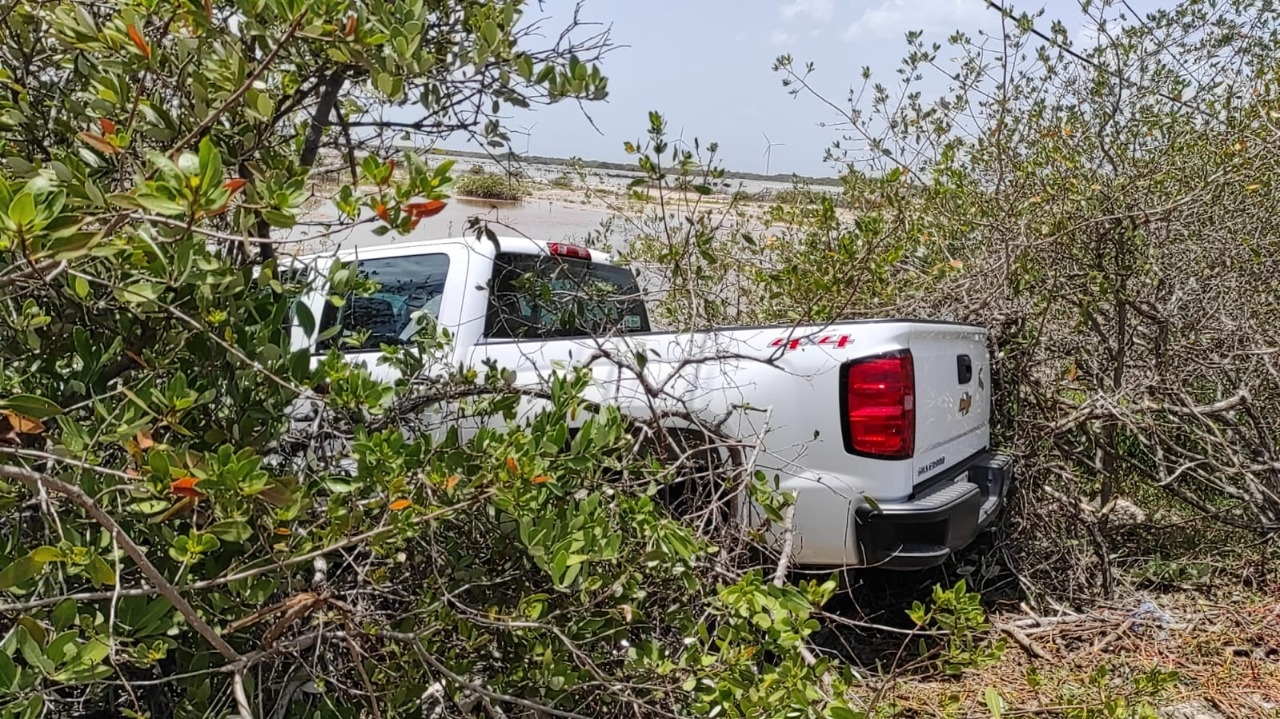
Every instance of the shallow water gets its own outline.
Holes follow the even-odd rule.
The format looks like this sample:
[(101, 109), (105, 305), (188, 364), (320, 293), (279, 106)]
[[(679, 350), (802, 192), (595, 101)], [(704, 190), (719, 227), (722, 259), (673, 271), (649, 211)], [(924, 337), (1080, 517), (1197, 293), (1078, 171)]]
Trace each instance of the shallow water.
[(422, 221), (416, 230), (406, 235), (391, 233), (380, 236), (372, 232), (380, 223), (368, 222), (333, 232), (333, 225), (337, 220), (337, 212), (331, 205), (323, 206), (308, 214), (303, 222), (285, 235), (285, 239), (300, 242), (291, 251), (302, 252), (375, 245), (463, 236), (468, 233), (468, 223), (474, 216), (504, 226), (493, 226), (499, 234), (525, 235), (538, 239), (552, 241), (579, 240), (598, 228), (611, 214), (599, 208), (581, 207), (540, 199), (530, 199), (517, 203), (491, 203), (483, 201), (453, 199), (440, 214)]

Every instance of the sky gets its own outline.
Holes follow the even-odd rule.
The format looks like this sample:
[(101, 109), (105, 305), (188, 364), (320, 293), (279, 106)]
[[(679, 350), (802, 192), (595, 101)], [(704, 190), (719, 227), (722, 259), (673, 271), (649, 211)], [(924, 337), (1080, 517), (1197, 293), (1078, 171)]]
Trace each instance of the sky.
[[(782, 76), (771, 69), (777, 56), (789, 51), (799, 66), (810, 60), (818, 67), (813, 79), (832, 100), (840, 101), (858, 79), (859, 68), (869, 64), (888, 83), (905, 47), (904, 33), (917, 28), (941, 42), (957, 27), (973, 35), (982, 29), (998, 31), (1001, 19), (980, 0), (584, 0), (580, 18), (612, 26), (613, 41), (618, 47), (603, 58), (602, 69), (609, 79), (609, 100), (579, 105), (571, 101), (514, 115), (506, 122), (516, 152), (597, 160), (627, 161), (622, 142), (640, 140), (648, 126), (648, 110), (660, 110), (675, 136), (718, 142), (726, 169), (809, 175), (834, 175), (837, 169), (823, 163), (823, 152), (839, 134), (821, 124), (840, 120), (834, 110), (809, 97), (791, 97), (781, 85)], [(576, 0), (544, 0), (541, 13), (535, 0), (526, 5), (530, 18), (543, 17), (547, 32), (557, 32), (571, 19)], [(1072, 15), (1076, 0), (1037, 0), (1047, 4), (1048, 14)]]
[[(724, 166), (733, 171), (784, 173), (819, 176), (837, 175), (837, 169), (823, 162), (823, 153), (840, 135), (822, 124), (840, 120), (833, 109), (810, 97), (791, 97), (771, 67), (779, 54), (790, 53), (798, 67), (811, 60), (817, 67), (812, 81), (838, 105), (857, 82), (861, 66), (871, 66), (876, 77), (891, 85), (896, 78), (893, 72), (906, 48), (904, 33), (915, 29), (942, 43), (957, 28), (975, 36), (981, 31), (998, 34), (1001, 18), (981, 0), (584, 0), (580, 18), (611, 26), (615, 49), (604, 58), (601, 69), (609, 78), (610, 97), (604, 102), (579, 104), (568, 102), (515, 115), (506, 121), (515, 151), (541, 155), (627, 162), (622, 143), (642, 139), (650, 110), (662, 111), (674, 136), (718, 142)], [(541, 12), (536, 1), (528, 4), (529, 17), (545, 16), (547, 32), (558, 32), (571, 18), (577, 0), (544, 0)], [(1077, 0), (1031, 0), (1010, 3), (1017, 10), (1047, 9), (1037, 25), (1048, 29), (1050, 18), (1079, 18)], [(1141, 13), (1158, 4), (1158, 0), (1134, 0), (1133, 4)]]

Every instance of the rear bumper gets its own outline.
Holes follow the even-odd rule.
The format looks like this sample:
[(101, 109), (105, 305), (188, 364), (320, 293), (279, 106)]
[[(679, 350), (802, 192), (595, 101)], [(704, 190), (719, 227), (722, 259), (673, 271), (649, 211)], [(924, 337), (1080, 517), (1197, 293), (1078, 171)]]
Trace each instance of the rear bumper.
[(855, 509), (857, 539), (862, 565), (901, 570), (923, 569), (941, 564), (955, 551), (967, 546), (994, 521), (1002, 507), (1013, 477), (1013, 464), (1009, 457), (984, 452), (974, 457), (943, 481), (905, 502), (864, 504)]

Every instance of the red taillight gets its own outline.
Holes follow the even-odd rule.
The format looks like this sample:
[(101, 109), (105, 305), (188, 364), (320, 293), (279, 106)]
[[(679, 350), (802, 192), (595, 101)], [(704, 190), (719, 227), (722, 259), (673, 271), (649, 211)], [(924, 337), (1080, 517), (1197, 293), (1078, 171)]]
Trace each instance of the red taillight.
[(548, 252), (554, 256), (561, 256), (587, 260), (591, 260), (591, 252), (586, 248), (574, 245), (553, 242), (548, 244)]
[(846, 395), (845, 400), (847, 449), (856, 454), (892, 459), (903, 459), (913, 457), (915, 433), (915, 394), (913, 360), (909, 351), (900, 351), (851, 363), (846, 366)]

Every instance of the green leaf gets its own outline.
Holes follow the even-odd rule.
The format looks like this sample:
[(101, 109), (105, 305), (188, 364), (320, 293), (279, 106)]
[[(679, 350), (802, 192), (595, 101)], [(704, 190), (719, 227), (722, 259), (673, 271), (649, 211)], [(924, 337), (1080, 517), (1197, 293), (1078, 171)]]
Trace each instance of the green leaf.
[(274, 104), (269, 94), (262, 93), (257, 96), (255, 108), (258, 113), (262, 118), (266, 119), (271, 117), (274, 109)]
[(195, 532), (190, 536), (189, 550), (193, 553), (198, 553), (203, 554), (215, 551), (220, 547), (220, 542), (215, 536), (207, 532)]
[(252, 535), (252, 530), (249, 524), (242, 520), (230, 519), (217, 522), (207, 528), (209, 532), (219, 539), (230, 542), (242, 543), (248, 540)]
[(210, 136), (206, 136), (201, 141), (199, 147), (199, 159), (201, 170), (201, 189), (207, 192), (212, 188), (216, 188), (221, 184), (223, 172), (221, 154), (214, 145)]
[(4, 695), (15, 687), (19, 676), (19, 670), (13, 661), (7, 654), (0, 652), (0, 695)]
[(113, 586), (115, 583), (115, 573), (111, 566), (99, 554), (95, 553), (91, 556), (86, 569), (88, 574), (92, 582), (98, 586)]
[(62, 410), (56, 403), (39, 396), (28, 394), (19, 394), (0, 400), (0, 409), (6, 409), (36, 419), (45, 419), (60, 414)]
[(551, 576), (553, 581), (559, 585), (563, 585), (562, 579), (564, 576), (567, 567), (568, 553), (564, 551), (560, 551), (556, 555), (551, 567)]
[(315, 331), (316, 324), (314, 316), (309, 307), (303, 301), (299, 300), (294, 303), (294, 316), (304, 333), (309, 337), (313, 335)]
[(136, 196), (124, 193), (112, 193), (106, 197), (107, 202), (116, 206), (131, 209), (142, 209), (143, 205)]
[(833, 705), (827, 708), (826, 714), (829, 719), (865, 719), (866, 715), (862, 712), (856, 712), (846, 706), (840, 705)]
[(58, 548), (50, 546), (42, 546), (31, 551), (30, 555), (34, 560), (43, 564), (46, 563), (62, 561), (64, 559), (64, 555)]
[(67, 683), (84, 683), (101, 680), (114, 674), (115, 670), (111, 666), (99, 663), (86, 667), (77, 666), (54, 674), (51, 678), (55, 681)]
[(263, 211), (263, 216), (272, 226), (287, 229), (293, 227), (297, 221), (295, 217), (279, 210), (271, 209), (267, 209)]
[(21, 715), (19, 715), (19, 719), (36, 719), (43, 714), (44, 706), (44, 700), (43, 695), (36, 693), (28, 701), (25, 709)]
[(988, 709), (991, 713), (993, 719), (1001, 719), (1006, 706), (1004, 699), (998, 691), (993, 687), (989, 687), (985, 690), (984, 697)]
[(137, 204), (150, 211), (163, 216), (186, 216), (187, 210), (184, 206), (173, 200), (158, 195), (150, 194), (143, 194), (134, 198)]
[(156, 476), (163, 481), (169, 481), (171, 469), (168, 459), (163, 451), (153, 447), (147, 455), (147, 465)]
[(27, 623), (20, 628), (17, 640), (19, 650), (25, 662), (30, 666), (48, 674), (53, 670), (53, 664), (45, 655), (43, 651), (43, 642), (45, 638), (42, 628), (37, 635), (33, 635)]
[(109, 647), (104, 643), (97, 639), (91, 639), (82, 645), (81, 645), (77, 653), (77, 663), (83, 666), (89, 666), (97, 664), (107, 657), (109, 653)]
[(24, 615), (17, 620), (18, 625), (22, 628), (22, 636), (18, 637), (20, 646), (23, 641), (32, 642), (41, 647), (48, 639), (47, 633), (42, 624), (30, 616)]
[(172, 606), (168, 599), (161, 597), (150, 602), (133, 623), (132, 627), (139, 636), (162, 633), (167, 629), (167, 625), (162, 626), (160, 622), (169, 615), (172, 610)]
[(10, 589), (19, 585), (36, 576), (42, 569), (43, 563), (38, 561), (29, 554), (15, 560), (0, 571), (0, 590)]
[(70, 280), (72, 289), (75, 294), (79, 299), (83, 300), (87, 298), (90, 292), (90, 287), (88, 282), (82, 277), (78, 275), (73, 275)]
[(349, 479), (337, 476), (331, 476), (321, 480), (328, 491), (337, 494), (343, 494), (352, 492), (358, 487), (357, 483)]
[(578, 564), (568, 566), (561, 581), (562, 585), (567, 587), (571, 585), (577, 577), (581, 570), (583, 565)]
[(133, 284), (119, 292), (122, 301), (129, 302), (154, 301), (164, 292), (164, 286), (157, 283), (142, 282)]
[(56, 630), (61, 631), (72, 625), (76, 620), (78, 616), (76, 603), (74, 599), (67, 598), (57, 604), (51, 615), (51, 619)]
[(31, 224), (36, 219), (36, 214), (34, 198), (30, 193), (23, 191), (14, 198), (9, 207), (8, 215), (10, 220), (16, 225), (21, 227)]
[(66, 663), (76, 656), (78, 632), (74, 631), (65, 631), (55, 637), (44, 650), (45, 655), (56, 665)]

